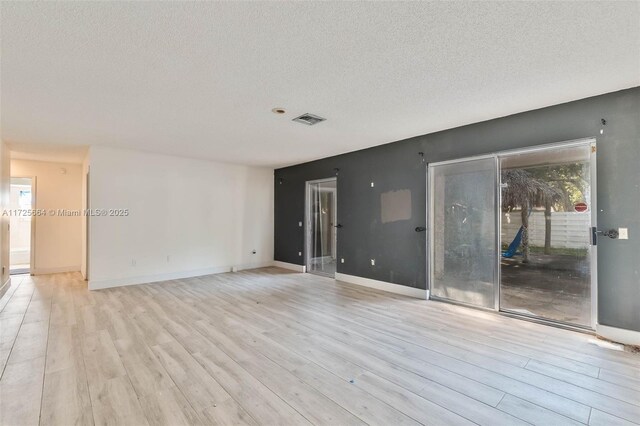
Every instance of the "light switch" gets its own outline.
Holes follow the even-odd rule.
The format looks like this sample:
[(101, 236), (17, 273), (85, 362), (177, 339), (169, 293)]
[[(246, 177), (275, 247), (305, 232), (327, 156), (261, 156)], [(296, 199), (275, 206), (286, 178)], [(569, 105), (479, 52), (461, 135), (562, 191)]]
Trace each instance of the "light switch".
[(374, 182), (371, 182), (370, 186), (373, 188), (375, 186)]
[(374, 266), (375, 266), (375, 259), (371, 259), (371, 265)]
[(341, 258), (341, 263), (344, 263), (345, 262), (344, 258)]
[(302, 227), (303, 226), (303, 222), (301, 221), (299, 221), (298, 225), (299, 223), (299, 227)]
[(298, 256), (302, 256), (302, 252), (298, 252)]
[(618, 238), (621, 239), (629, 239), (628, 234), (628, 228), (619, 228), (618, 231), (619, 233)]

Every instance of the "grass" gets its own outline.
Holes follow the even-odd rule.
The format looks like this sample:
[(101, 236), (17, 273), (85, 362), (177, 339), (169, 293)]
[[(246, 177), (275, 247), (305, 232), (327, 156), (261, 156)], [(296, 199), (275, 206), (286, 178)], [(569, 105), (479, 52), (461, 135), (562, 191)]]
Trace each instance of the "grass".
[[(584, 257), (588, 255), (588, 249), (584, 248), (567, 248), (551, 247), (549, 254), (552, 255), (557, 255), (577, 257)], [(544, 246), (530, 246), (530, 254), (544, 254)], [(509, 244), (502, 244), (502, 249), (507, 250)], [(521, 251), (521, 246), (518, 251)]]

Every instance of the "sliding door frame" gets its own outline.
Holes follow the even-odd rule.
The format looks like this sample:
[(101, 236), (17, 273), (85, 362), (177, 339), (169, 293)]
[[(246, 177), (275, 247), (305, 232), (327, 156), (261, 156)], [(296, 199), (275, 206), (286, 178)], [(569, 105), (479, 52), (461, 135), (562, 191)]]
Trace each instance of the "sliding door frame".
[[(590, 201), (591, 205), (590, 216), (592, 227), (597, 227), (597, 139), (592, 137), (570, 140), (538, 145), (530, 147), (498, 151), (490, 154), (471, 156), (428, 164), (426, 175), (426, 195), (427, 237), (426, 248), (427, 252), (426, 285), (428, 299), (448, 302), (454, 304), (472, 307), (476, 309), (494, 311), (507, 316), (512, 316), (530, 321), (543, 323), (558, 327), (574, 329), (580, 331), (590, 331), (595, 330), (598, 318), (597, 251), (597, 245), (592, 242), (590, 259), (591, 287), (591, 330), (575, 325), (538, 317), (527, 316), (501, 310), (500, 305), (501, 283), (501, 236), (502, 216), (501, 211), (502, 205), (501, 170), (500, 161), (501, 157), (565, 148), (584, 146), (590, 146)], [(434, 234), (434, 216), (431, 211), (434, 206), (434, 186), (433, 171), (435, 166), (458, 163), (493, 158), (495, 162), (496, 180), (495, 210), (496, 214), (496, 233), (495, 240), (496, 248), (494, 293), (495, 299), (493, 308), (482, 307), (445, 298), (440, 298), (433, 295), (434, 252), (433, 248)]]
[[(589, 147), (590, 157), (589, 155), (590, 195), (590, 225), (597, 228), (597, 141), (595, 137), (588, 137), (579, 139), (564, 141), (524, 148), (501, 151), (496, 153), (498, 160), (498, 179), (500, 179), (500, 158), (517, 155), (548, 151), (559, 149), (577, 147)], [(499, 309), (501, 313), (507, 315), (564, 328), (574, 329), (584, 331), (594, 331), (597, 323), (598, 305), (597, 264), (597, 245), (591, 241), (590, 254), (590, 285), (591, 309), (590, 328), (579, 325), (541, 317), (516, 313), (512, 311)], [(501, 220), (502, 214), (499, 214), (499, 218), (498, 237), (500, 237), (501, 227)], [(502, 192), (498, 184), (498, 196), (502, 197)], [(500, 256), (498, 259), (498, 270), (500, 263)], [(501, 281), (499, 281), (499, 286), (501, 289)], [(500, 198), (500, 207), (502, 203)]]
[[(305, 183), (305, 212), (304, 233), (305, 237), (304, 246), (304, 263), (306, 272), (318, 275), (332, 277), (333, 275), (311, 270), (311, 249), (313, 241), (312, 235), (311, 216), (311, 211), (312, 203), (311, 196), (312, 192), (310, 187), (315, 184), (331, 182), (336, 182), (336, 188), (334, 212), (334, 216), (337, 220), (337, 177), (331, 177), (329, 178), (325, 178), (307, 181)], [(336, 242), (336, 257), (337, 255), (337, 233), (335, 229), (331, 232), (335, 232), (336, 236), (335, 238)]]

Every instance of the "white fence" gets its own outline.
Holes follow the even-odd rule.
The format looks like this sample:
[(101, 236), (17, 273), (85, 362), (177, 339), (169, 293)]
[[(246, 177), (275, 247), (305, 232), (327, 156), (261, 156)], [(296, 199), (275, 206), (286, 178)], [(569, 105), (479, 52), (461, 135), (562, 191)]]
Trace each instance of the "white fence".
[[(564, 248), (587, 248), (590, 244), (590, 212), (579, 213), (575, 212), (551, 212), (551, 247)], [(540, 211), (533, 211), (529, 218), (529, 238), (531, 246), (539, 246), (543, 247), (545, 242), (545, 223), (544, 212)], [(501, 237), (503, 244), (510, 244), (521, 226), (521, 215), (520, 211), (516, 211), (509, 213), (503, 213), (502, 220), (502, 224)]]

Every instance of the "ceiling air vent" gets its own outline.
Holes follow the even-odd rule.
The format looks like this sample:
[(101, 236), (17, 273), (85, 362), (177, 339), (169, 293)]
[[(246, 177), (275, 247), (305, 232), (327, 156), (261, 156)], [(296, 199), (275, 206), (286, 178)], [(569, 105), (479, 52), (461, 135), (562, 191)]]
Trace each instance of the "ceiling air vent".
[(327, 119), (308, 113), (306, 113), (302, 115), (293, 119), (293, 121), (301, 123), (308, 125), (313, 125), (326, 120)]

